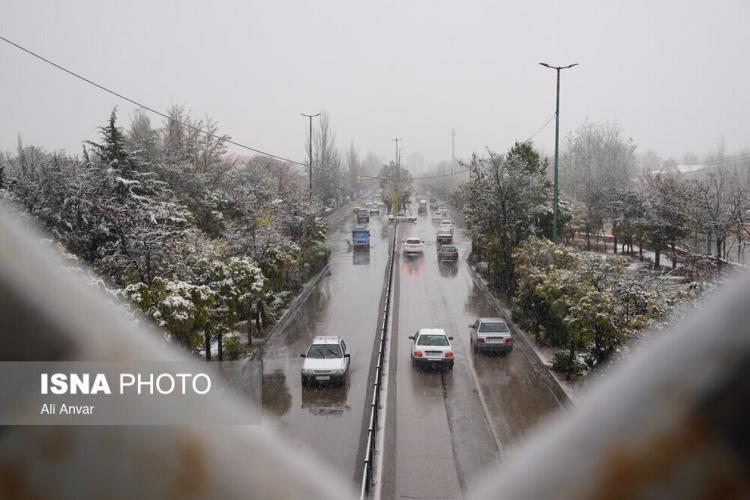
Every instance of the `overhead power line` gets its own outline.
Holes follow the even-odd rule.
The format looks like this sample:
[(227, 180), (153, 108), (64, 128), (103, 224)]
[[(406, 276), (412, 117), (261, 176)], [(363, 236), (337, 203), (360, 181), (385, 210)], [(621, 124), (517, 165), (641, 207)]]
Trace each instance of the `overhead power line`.
[[(416, 180), (422, 180), (438, 178), (446, 177), (463, 174), (469, 172), (469, 169), (468, 169), (458, 171), (449, 173), (432, 175), (433, 176), (416, 177), (412, 179)], [(546, 122), (527, 138), (524, 142), (529, 142), (540, 132), (557, 116), (553, 113), (553, 114)]]
[(554, 112), (553, 114), (546, 122), (527, 138), (525, 142), (529, 142), (539, 133), (546, 128), (549, 123), (555, 118), (556, 114)]
[(0, 35), (0, 40), (72, 76), (130, 103), (195, 131), (224, 142), (253, 152), (265, 156), (297, 165), (306, 166), (306, 164), (295, 160), (272, 154), (262, 150), (217, 135), (188, 123), (177, 120), (164, 113), (108, 88), (85, 77), (54, 62)]

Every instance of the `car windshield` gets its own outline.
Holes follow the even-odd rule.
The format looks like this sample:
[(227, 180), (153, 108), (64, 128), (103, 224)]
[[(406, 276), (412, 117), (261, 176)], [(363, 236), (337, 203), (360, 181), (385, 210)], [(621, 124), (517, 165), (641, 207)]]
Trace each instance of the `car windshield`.
[(508, 332), (509, 330), (505, 322), (482, 322), (478, 331), (483, 332), (497, 333), (504, 332)]
[(317, 359), (333, 359), (342, 357), (340, 347), (336, 344), (313, 344), (310, 348), (307, 355), (308, 358)]
[(448, 338), (444, 335), (421, 335), (418, 339), (418, 345), (423, 346), (449, 346)]
[(443, 246), (441, 249), (442, 252), (447, 253), (453, 253), (457, 252), (457, 251), (456, 247), (452, 246)]
[(406, 241), (407, 244), (417, 244), (421, 243), (421, 241), (420, 239), (412, 238), (408, 238)]

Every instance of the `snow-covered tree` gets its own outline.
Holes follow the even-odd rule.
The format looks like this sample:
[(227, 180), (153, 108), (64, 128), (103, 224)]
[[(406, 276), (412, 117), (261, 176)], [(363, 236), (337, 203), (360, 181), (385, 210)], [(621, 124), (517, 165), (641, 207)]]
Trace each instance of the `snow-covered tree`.
[(516, 143), (504, 156), (488, 150), (488, 157), (480, 157), (475, 154), (467, 166), (470, 170), (472, 180), (465, 209), (467, 222), (478, 243), (473, 249), (477, 256), (488, 263), (491, 285), (511, 297), (515, 290), (514, 275), (513, 250), (531, 235), (540, 233), (542, 229), (537, 225), (551, 194), (550, 185), (546, 177), (547, 164), (529, 143)]

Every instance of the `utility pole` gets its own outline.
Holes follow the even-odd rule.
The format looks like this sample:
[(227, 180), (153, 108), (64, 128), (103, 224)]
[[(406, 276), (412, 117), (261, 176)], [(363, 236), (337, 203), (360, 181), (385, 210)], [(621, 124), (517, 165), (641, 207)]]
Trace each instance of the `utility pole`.
[(397, 167), (400, 167), (400, 151), (398, 145), (400, 141), (403, 141), (403, 138), (392, 138), (394, 139), (390, 139), (395, 142), (396, 152), (396, 163)]
[(455, 159), (455, 139), (456, 133), (455, 129), (451, 129), (451, 160), (452, 164), (455, 164), (456, 160)]
[(556, 111), (555, 115), (556, 119), (555, 142), (554, 173), (553, 202), (553, 220), (552, 237), (554, 242), (558, 243), (558, 202), (559, 198), (558, 181), (559, 147), (559, 107), (560, 85), (560, 71), (564, 69), (569, 69), (579, 64), (575, 63), (567, 66), (552, 66), (546, 63), (538, 63), (541, 65), (548, 68), (556, 70)]
[(320, 116), (321, 112), (314, 115), (310, 115), (302, 113), (300, 115), (309, 119), (309, 195), (311, 199), (313, 194), (312, 185), (312, 163), (313, 159), (312, 146), (312, 118)]

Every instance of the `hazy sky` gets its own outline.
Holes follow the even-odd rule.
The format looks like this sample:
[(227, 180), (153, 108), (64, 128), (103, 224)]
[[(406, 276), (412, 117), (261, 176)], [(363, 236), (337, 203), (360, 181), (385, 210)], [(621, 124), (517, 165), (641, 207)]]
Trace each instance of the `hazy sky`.
[[(421, 151), (428, 162), (450, 158), (450, 130), (455, 127), (457, 156), (464, 157), (487, 146), (502, 151), (516, 139), (524, 139), (554, 114), (555, 72), (537, 65), (541, 60), (557, 65), (578, 62), (581, 66), (562, 72), (561, 132), (563, 136), (586, 120), (618, 122), (639, 147), (680, 158), (687, 150), (701, 154), (714, 148), (723, 135), (729, 153), (750, 146), (750, 0), (600, 1), (324, 1), (78, 1), (0, 0), (0, 34), (98, 82), (161, 110), (173, 103), (186, 105), (195, 117), (210, 116), (237, 141), (302, 161), (307, 123), (298, 113), (329, 112), (341, 150), (353, 141), (362, 154), (372, 151), (392, 160), (394, 136), (403, 137), (404, 155)], [(93, 138), (116, 104), (125, 125), (134, 108), (0, 42), (0, 149), (14, 149), (19, 132), (26, 143), (79, 153), (81, 141)], [(554, 121), (534, 139), (546, 151), (553, 151)]]

